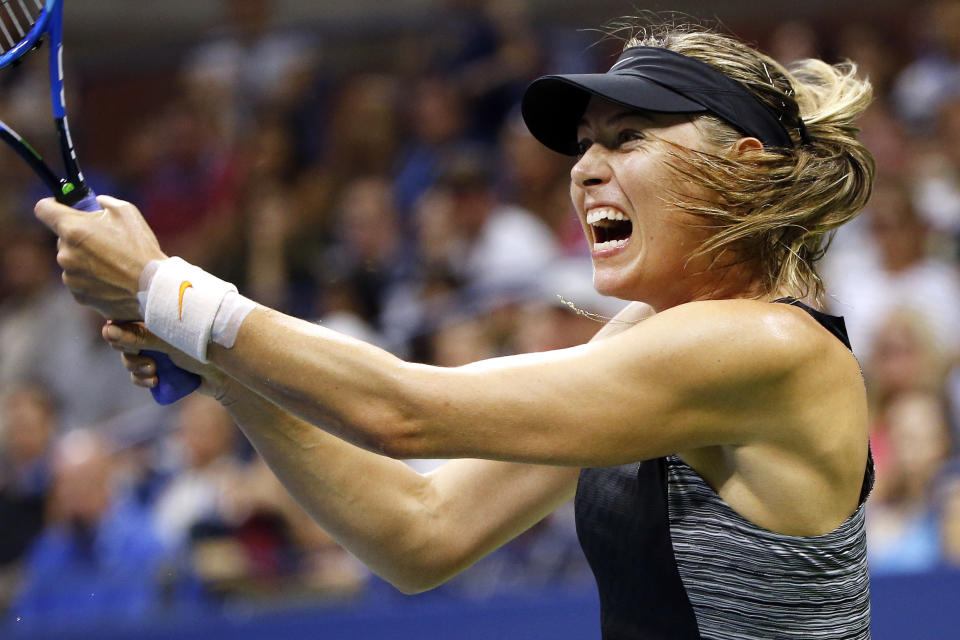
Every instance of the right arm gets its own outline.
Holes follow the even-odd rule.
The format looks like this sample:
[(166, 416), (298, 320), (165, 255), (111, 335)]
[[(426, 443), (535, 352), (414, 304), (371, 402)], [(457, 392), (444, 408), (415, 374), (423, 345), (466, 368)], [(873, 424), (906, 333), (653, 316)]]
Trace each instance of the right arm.
[[(428, 590), (459, 573), (487, 554), (525, 531), (573, 495), (579, 472), (578, 468), (471, 459), (452, 460), (430, 474), (420, 475), (403, 463), (362, 449), (337, 438), (287, 412), (241, 384), (210, 369), (205, 375), (220, 378), (218, 396), (249, 440), (298, 503), (322, 527), (375, 572), (402, 591), (410, 593)], [(596, 334), (594, 341), (618, 333), (650, 314), (646, 306), (635, 303), (628, 306)], [(126, 331), (122, 340), (110, 340), (116, 348), (166, 348), (153, 337)], [(143, 356), (125, 355), (127, 365), (132, 371), (147, 361)], [(154, 378), (140, 374), (133, 377), (139, 384), (152, 384)], [(143, 340), (155, 340), (157, 344), (144, 345)]]
[(241, 429), (286, 488), (316, 522), (376, 573), (405, 593), (416, 593), (439, 585), (536, 523), (573, 495), (577, 480), (578, 469), (470, 459), (452, 460), (430, 474), (420, 475), (404, 463), (353, 446), (286, 412), (254, 393), (241, 387), (222, 399)]

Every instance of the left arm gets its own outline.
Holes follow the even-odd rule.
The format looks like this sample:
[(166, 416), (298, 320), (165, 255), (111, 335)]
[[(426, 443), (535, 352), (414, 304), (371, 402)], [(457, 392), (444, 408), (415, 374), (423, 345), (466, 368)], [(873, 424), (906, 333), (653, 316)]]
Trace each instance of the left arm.
[(359, 445), (395, 457), (473, 457), (580, 466), (611, 465), (709, 445), (745, 443), (761, 435), (775, 437), (766, 430), (785, 384), (803, 356), (784, 335), (789, 335), (792, 316), (759, 315), (753, 300), (694, 303), (661, 313), (608, 339), (568, 349), (492, 359), (453, 369), (406, 363), (379, 349), (315, 325), (260, 308), (247, 317), (233, 350), (211, 345), (211, 362), (247, 387), (301, 417)]
[[(397, 457), (474, 457), (565, 465), (602, 466), (699, 447), (791, 436), (788, 421), (772, 420), (789, 397), (790, 379), (809, 355), (796, 316), (763, 303), (746, 300), (701, 302), (678, 306), (601, 341), (557, 351), (495, 359), (453, 369), (407, 363), (378, 348), (262, 307), (247, 316), (232, 350), (210, 345), (210, 361), (237, 381), (288, 411), (361, 446)], [(59, 260), (73, 294), (109, 315), (115, 309), (130, 309), (141, 270), (149, 259), (165, 257), (134, 206), (102, 197), (103, 215), (77, 212), (47, 199), (38, 204), (37, 215), (62, 237)]]

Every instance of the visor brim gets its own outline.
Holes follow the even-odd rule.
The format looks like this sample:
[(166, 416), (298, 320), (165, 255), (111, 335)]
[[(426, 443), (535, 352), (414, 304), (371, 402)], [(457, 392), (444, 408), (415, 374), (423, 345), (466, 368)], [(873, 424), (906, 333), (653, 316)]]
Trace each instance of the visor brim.
[(521, 107), (522, 116), (531, 134), (544, 145), (553, 150), (566, 155), (578, 155), (577, 129), (591, 97), (596, 96), (633, 110), (669, 113), (700, 113), (708, 111), (706, 107), (656, 82), (640, 76), (628, 73), (598, 73), (585, 74), (550, 75), (539, 78), (530, 85), (524, 95)]

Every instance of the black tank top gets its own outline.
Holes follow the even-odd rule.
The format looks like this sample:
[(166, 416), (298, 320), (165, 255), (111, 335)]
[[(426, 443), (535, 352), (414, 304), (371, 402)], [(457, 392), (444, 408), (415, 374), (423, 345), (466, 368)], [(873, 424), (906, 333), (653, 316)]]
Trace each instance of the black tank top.
[[(582, 469), (575, 501), (577, 534), (597, 581), (601, 607), (601, 626), (604, 640), (685, 640), (689, 639), (734, 640), (785, 638), (869, 638), (869, 593), (863, 511), (873, 480), (872, 456), (868, 456), (859, 508), (841, 526), (824, 536), (801, 537), (778, 534), (754, 525), (730, 508), (696, 472), (675, 455), (609, 468)], [(793, 299), (777, 300), (803, 309), (850, 348), (843, 319), (821, 313)]]

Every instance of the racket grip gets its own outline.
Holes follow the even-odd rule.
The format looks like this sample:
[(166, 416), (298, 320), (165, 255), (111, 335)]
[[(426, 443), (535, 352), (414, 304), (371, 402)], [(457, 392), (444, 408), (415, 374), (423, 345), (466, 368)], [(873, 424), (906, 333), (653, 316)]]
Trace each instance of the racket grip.
[(198, 375), (177, 367), (166, 353), (150, 350), (145, 350), (140, 353), (155, 360), (158, 385), (150, 389), (154, 399), (160, 405), (169, 405), (188, 395), (198, 388), (202, 382), (202, 378)]
[(93, 191), (88, 189), (87, 194), (81, 199), (71, 205), (73, 208), (84, 211), (92, 212), (99, 211), (103, 209), (96, 200), (96, 195)]

